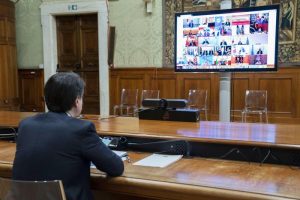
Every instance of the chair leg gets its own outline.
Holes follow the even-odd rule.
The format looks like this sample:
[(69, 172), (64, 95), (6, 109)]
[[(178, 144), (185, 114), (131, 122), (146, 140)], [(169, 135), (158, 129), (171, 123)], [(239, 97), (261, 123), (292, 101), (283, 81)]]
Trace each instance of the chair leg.
[(259, 113), (260, 123), (262, 123), (262, 114), (264, 113), (260, 112)]
[(124, 115), (123, 110), (125, 108), (121, 107), (119, 108), (120, 112), (120, 116), (123, 116)]
[(116, 106), (114, 108), (114, 115), (117, 116), (117, 110), (120, 108)]
[(126, 111), (127, 112), (126, 115), (127, 116), (131, 115), (130, 114), (130, 108), (131, 107), (127, 106)]
[(133, 117), (138, 117), (138, 108), (134, 108), (133, 111)]
[(268, 123), (268, 115), (266, 111), (265, 113), (266, 123)]
[(207, 114), (207, 110), (205, 110), (205, 120), (208, 121)]
[(245, 115), (244, 111), (241, 112), (242, 116), (242, 122), (245, 122)]

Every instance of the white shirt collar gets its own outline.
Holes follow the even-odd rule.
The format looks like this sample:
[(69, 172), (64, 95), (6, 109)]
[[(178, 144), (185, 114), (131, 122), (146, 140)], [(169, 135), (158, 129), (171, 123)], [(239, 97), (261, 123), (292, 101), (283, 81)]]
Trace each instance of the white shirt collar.
[(69, 117), (73, 117), (69, 112), (65, 112)]

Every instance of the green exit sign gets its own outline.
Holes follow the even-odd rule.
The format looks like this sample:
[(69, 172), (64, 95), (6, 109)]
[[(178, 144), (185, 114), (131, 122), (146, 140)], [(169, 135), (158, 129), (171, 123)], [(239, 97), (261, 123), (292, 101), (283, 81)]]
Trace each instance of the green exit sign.
[(68, 10), (70, 11), (74, 11), (78, 9), (78, 6), (75, 4), (71, 5), (68, 5)]

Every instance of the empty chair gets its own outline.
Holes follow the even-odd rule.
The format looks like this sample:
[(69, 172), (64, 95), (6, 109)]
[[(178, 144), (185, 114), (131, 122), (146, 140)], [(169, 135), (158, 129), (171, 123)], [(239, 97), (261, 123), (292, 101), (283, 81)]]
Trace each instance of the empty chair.
[(191, 109), (199, 109), (200, 111), (204, 111), (205, 116), (205, 120), (207, 120), (207, 109), (208, 111), (207, 104), (207, 90), (199, 90), (191, 89), (189, 90), (188, 99), (188, 108)]
[(66, 200), (62, 182), (60, 181), (20, 181), (9, 179), (4, 178), (0, 178), (0, 199), (3, 200), (42, 200)]
[(143, 107), (142, 105), (142, 101), (145, 99), (151, 98), (152, 99), (159, 99), (159, 95), (160, 91), (158, 90), (142, 90), (141, 97), (141, 101), (140, 105), (141, 109)]
[(118, 110), (120, 116), (135, 116), (137, 112), (138, 106), (138, 89), (122, 89), (121, 94), (120, 104), (114, 106), (114, 115), (118, 115)]
[(267, 105), (267, 91), (265, 90), (246, 90), (245, 99), (245, 107), (242, 111), (242, 121), (245, 122), (246, 122), (247, 116), (247, 114), (258, 114), (261, 123), (263, 120), (263, 113), (265, 116), (266, 121), (268, 124)]

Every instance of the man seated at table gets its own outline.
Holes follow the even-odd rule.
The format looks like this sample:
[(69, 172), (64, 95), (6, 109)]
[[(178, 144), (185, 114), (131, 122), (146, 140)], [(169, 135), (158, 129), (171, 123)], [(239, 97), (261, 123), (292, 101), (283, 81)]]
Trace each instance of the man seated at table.
[(13, 179), (18, 180), (28, 180), (32, 181), (37, 180), (62, 180), (67, 198), (69, 200), (88, 200), (93, 199), (90, 189), (90, 167), (91, 161), (100, 170), (107, 173), (110, 176), (118, 176), (122, 174), (124, 170), (124, 164), (120, 157), (118, 156), (102, 143), (97, 134), (93, 123), (76, 118), (81, 114), (84, 89), (84, 82), (76, 73), (57, 73), (51, 77), (47, 82), (44, 89), (45, 99), (49, 112), (35, 115), (24, 120), (19, 124), (17, 143), (17, 148), (13, 168)]

